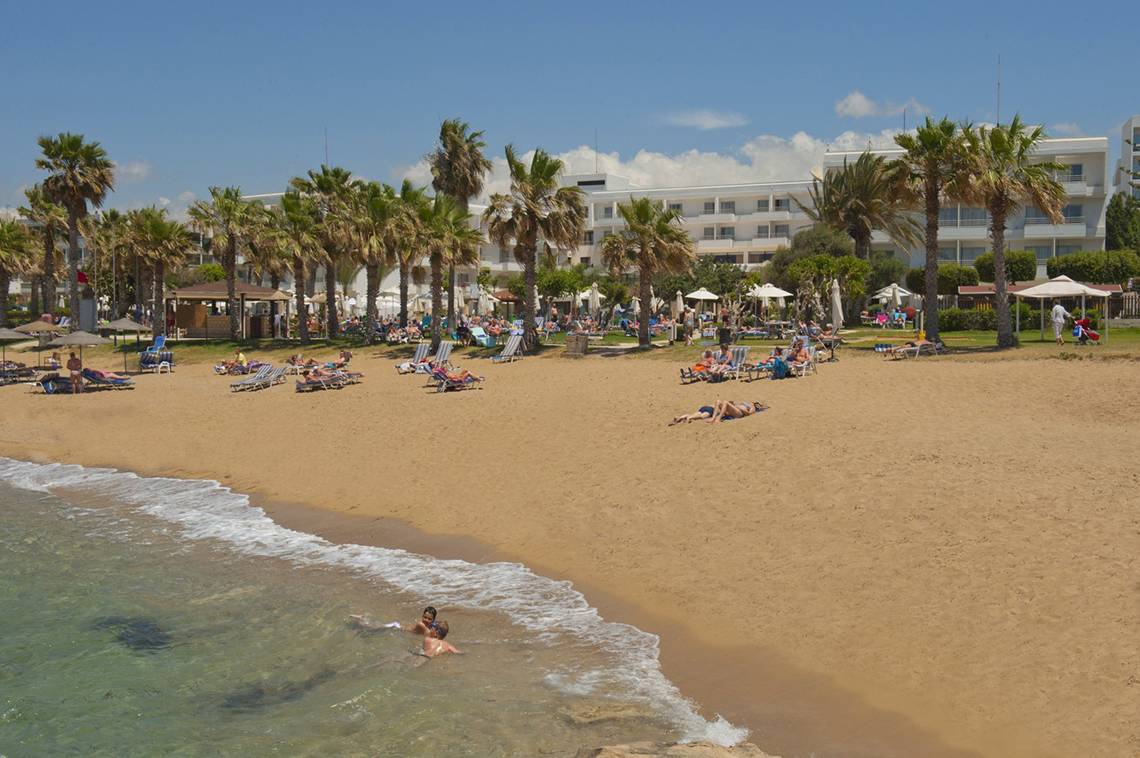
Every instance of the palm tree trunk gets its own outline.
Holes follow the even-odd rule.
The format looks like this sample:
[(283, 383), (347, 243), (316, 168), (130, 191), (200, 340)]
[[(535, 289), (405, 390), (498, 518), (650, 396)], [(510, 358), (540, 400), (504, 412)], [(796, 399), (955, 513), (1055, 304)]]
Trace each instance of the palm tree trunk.
[(336, 286), (335, 263), (331, 255), (327, 258), (325, 277), (326, 309), (328, 339), (335, 339), (338, 335), (338, 317), (336, 303)]
[(166, 334), (166, 322), (164, 288), (164, 262), (160, 259), (154, 263), (154, 272), (153, 281), (154, 295), (152, 332), (155, 337)]
[(366, 312), (364, 333), (365, 337), (365, 344), (371, 345), (374, 340), (374, 326), (378, 319), (378, 311), (376, 301), (379, 293), (380, 281), (380, 265), (376, 262), (369, 262), (366, 266)]
[(227, 312), (229, 316), (229, 335), (231, 341), (237, 341), (239, 334), (240, 326), (238, 309), (239, 307), (236, 295), (236, 240), (232, 232), (228, 237), (227, 244), (223, 256), (223, 265), (226, 277), (227, 295)]
[(533, 352), (537, 345), (537, 332), (535, 322), (536, 309), (535, 296), (535, 290), (537, 277), (536, 266), (536, 247), (528, 247), (524, 254), (524, 330), (523, 347), (528, 352)]
[(41, 281), (44, 312), (54, 315), (56, 310), (55, 246), (54, 232), (49, 226), (45, 229), (44, 246), (43, 271)]
[(871, 247), (871, 239), (870, 235), (864, 236), (861, 234), (852, 235), (855, 245), (855, 253), (856, 257), (865, 260), (869, 260), (869, 256)]
[(450, 333), (454, 333), (456, 328), (455, 298), (456, 280), (456, 273), (454, 264), (449, 264), (447, 273), (448, 281), (448, 297), (447, 320), (448, 329)]
[(400, 295), (399, 316), (400, 328), (406, 328), (408, 319), (407, 306), (410, 273), (409, 270), (409, 265), (407, 261), (401, 260), (399, 264), (399, 291)]
[(293, 256), (293, 274), (298, 324), (298, 333), (301, 344), (307, 344), (309, 339), (307, 313), (305, 305), (305, 289), (304, 284), (306, 275), (304, 259), (298, 255)]
[(275, 271), (270, 272), (270, 284), (271, 288), (276, 290), (280, 288), (280, 275)]
[(651, 295), (652, 271), (645, 267), (641, 267), (640, 272), (639, 286), (640, 308), (638, 334), (639, 348), (647, 348), (651, 347), (650, 338), (649, 323), (652, 310)]
[[(30, 278), (30, 294), (29, 313), (33, 318), (37, 318), (42, 312), (40, 308), (40, 298), (39, 275), (32, 275)], [(7, 293), (6, 287), (3, 293)]]
[(8, 295), (11, 278), (10, 272), (0, 269), (0, 327), (7, 327), (7, 315), (9, 295)]
[(431, 329), (432, 335), (431, 349), (433, 353), (437, 352), (441, 339), (441, 320), (440, 313), (442, 306), (443, 269), (442, 262), (437, 254), (432, 254), (431, 259), (431, 280), (432, 312)]
[(79, 238), (79, 212), (75, 209), (69, 209), (68, 214), (68, 268), (69, 278), (68, 289), (70, 316), (78, 328), (80, 303), (80, 298), (78, 286)]
[(997, 326), (997, 344), (999, 348), (1006, 348), (1014, 346), (1008, 298), (1005, 262), (1004, 237), (1005, 228), (1005, 213), (1001, 210), (996, 211), (991, 210), (992, 219), (991, 224), (991, 239), (993, 246), (994, 263), (995, 307)]
[(134, 259), (134, 265), (133, 296), (135, 311), (135, 321), (141, 321), (142, 317), (143, 289), (142, 286), (142, 268), (139, 256), (135, 254)]
[(939, 334), (938, 321), (938, 241), (940, 204), (939, 197), (939, 188), (936, 184), (928, 183), (925, 189), (926, 213), (925, 244), (925, 266), (924, 277), (925, 293), (923, 307), (926, 339), (933, 341), (937, 339)]

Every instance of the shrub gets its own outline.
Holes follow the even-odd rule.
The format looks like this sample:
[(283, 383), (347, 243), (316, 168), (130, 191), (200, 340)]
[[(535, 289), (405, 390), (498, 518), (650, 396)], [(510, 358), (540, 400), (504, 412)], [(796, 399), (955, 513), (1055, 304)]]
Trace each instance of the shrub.
[[(1037, 267), (1036, 254), (1032, 251), (1018, 250), (1020, 251), (1007, 251), (1005, 258), (1005, 265), (1007, 280), (1012, 282), (1017, 281), (1031, 281), (1035, 279), (1037, 274)], [(995, 274), (994, 267), (994, 257), (991, 251), (978, 256), (974, 265), (981, 281), (993, 282)]]
[[(970, 309), (949, 308), (938, 310), (939, 332), (966, 331), (996, 331), (997, 325), (996, 311), (992, 309)], [(1018, 303), (1011, 308), (1011, 322), (1016, 323), (1017, 311), (1021, 311), (1021, 326), (1025, 327), (1031, 316), (1031, 310), (1029, 305), (1025, 303)]]
[[(957, 295), (959, 286), (976, 285), (979, 281), (978, 272), (971, 267), (954, 264), (941, 264), (938, 268), (938, 291), (940, 295)], [(906, 274), (906, 286), (913, 292), (920, 294), (925, 294), (925, 274), (923, 268), (912, 268)]]
[(1140, 276), (1140, 255), (1130, 250), (1119, 250), (1115, 251), (1094, 251), (1074, 253), (1050, 259), (1046, 265), (1049, 278), (1065, 275), (1079, 282), (1124, 284), (1131, 278)]

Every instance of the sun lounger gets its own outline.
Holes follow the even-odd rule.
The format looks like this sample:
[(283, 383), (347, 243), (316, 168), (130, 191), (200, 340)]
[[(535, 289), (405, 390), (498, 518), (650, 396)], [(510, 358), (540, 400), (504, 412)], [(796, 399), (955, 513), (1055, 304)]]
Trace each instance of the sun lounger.
[(803, 362), (792, 362), (788, 364), (790, 373), (795, 376), (801, 377), (805, 376), (809, 373), (817, 373), (817, 354), (815, 346), (809, 346), (807, 349), (809, 356), (808, 360)]
[(255, 391), (269, 388), (276, 384), (284, 382), (285, 380), (286, 366), (274, 368), (270, 367), (269, 371), (263, 375), (251, 379), (247, 389), (251, 391)]
[(478, 326), (473, 326), (468, 329), (473, 341), (481, 347), (488, 348), (495, 346), (496, 342), (494, 337), (487, 334), (483, 328)]
[(907, 345), (896, 347), (887, 354), (893, 359), (916, 358), (923, 354), (932, 355), (938, 355), (947, 352), (945, 347), (935, 343), (926, 342), (921, 344), (910, 346)]
[(435, 384), (437, 392), (456, 391), (471, 389), (480, 389), (481, 378), (470, 377), (466, 380), (456, 380), (448, 376), (446, 369), (441, 366), (438, 366), (432, 369), (432, 378)]
[(492, 358), (492, 362), (512, 362), (522, 357), (522, 335), (516, 335), (512, 334), (508, 339), (501, 354)]
[(91, 369), (84, 369), (82, 373), (82, 378), (93, 388), (120, 389), (133, 389), (134, 385), (130, 378), (111, 378)]
[(454, 343), (450, 341), (443, 341), (440, 345), (436, 355), (431, 358), (419, 363), (415, 364), (415, 372), (422, 374), (430, 374), (435, 367), (440, 366), (446, 366), (450, 365), (449, 359), (453, 348)]
[(255, 373), (242, 379), (230, 383), (231, 391), (241, 391), (253, 388), (272, 373), (274, 369), (271, 364), (263, 364)]
[[(395, 368), (400, 374), (409, 373), (414, 373), (417, 366), (426, 362), (431, 343), (425, 341), (417, 344), (414, 354), (410, 361), (398, 363)], [(412, 368), (405, 368), (410, 365)]]
[(739, 379), (745, 365), (748, 353), (750, 349), (748, 346), (737, 346), (732, 348), (732, 358), (726, 371), (722, 374), (723, 378)]
[(680, 370), (680, 378), (681, 384), (692, 384), (700, 381), (704, 381), (708, 379), (708, 371), (698, 371), (691, 367), (682, 367)]
[(317, 390), (336, 389), (341, 389), (346, 383), (341, 376), (325, 377), (320, 377), (311, 375), (303, 379), (296, 382), (296, 392), (305, 392)]

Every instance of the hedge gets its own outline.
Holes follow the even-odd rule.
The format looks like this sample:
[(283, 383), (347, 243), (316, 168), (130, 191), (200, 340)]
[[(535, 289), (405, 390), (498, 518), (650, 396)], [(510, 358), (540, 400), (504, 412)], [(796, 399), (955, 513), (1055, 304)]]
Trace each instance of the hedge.
[[(971, 267), (954, 264), (941, 264), (938, 268), (938, 291), (940, 295), (957, 295), (959, 286), (977, 285), (979, 281), (978, 272)], [(911, 268), (906, 275), (905, 282), (908, 289), (917, 294), (925, 294), (925, 268)]]
[(1140, 255), (1130, 250), (1119, 250), (1115, 251), (1094, 251), (1080, 252), (1056, 257), (1049, 260), (1047, 264), (1048, 278), (1065, 275), (1079, 282), (1107, 284), (1126, 284), (1130, 278), (1140, 277)]
[[(1015, 251), (1007, 251), (1005, 255), (1005, 265), (1007, 280), (1013, 282), (1035, 280), (1037, 275), (1037, 263), (1036, 254), (1032, 251), (1017, 250)], [(992, 252), (986, 252), (976, 258), (974, 266), (981, 280), (988, 282), (995, 282), (994, 257)]]
[[(939, 332), (964, 331), (996, 331), (997, 325), (996, 310), (947, 308), (938, 310)], [(1040, 330), (1041, 309), (1032, 309), (1029, 304), (1024, 302), (1011, 305), (1011, 323), (1015, 328), (1017, 324), (1017, 311), (1021, 312), (1021, 330), (1026, 332)], [(1100, 328), (1100, 312), (1089, 308), (1086, 312), (1094, 329)], [(1047, 329), (1051, 328), (1051, 309), (1045, 309), (1044, 316)], [(1066, 329), (1072, 328), (1070, 323)]]

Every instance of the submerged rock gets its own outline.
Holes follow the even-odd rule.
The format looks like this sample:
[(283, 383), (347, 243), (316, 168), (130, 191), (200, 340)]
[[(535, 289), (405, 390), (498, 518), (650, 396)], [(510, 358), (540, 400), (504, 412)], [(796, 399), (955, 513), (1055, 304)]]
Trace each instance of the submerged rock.
[(335, 672), (331, 669), (326, 668), (300, 682), (287, 681), (279, 684), (262, 684), (250, 685), (234, 692), (224, 698), (222, 705), (227, 709), (238, 711), (252, 711), (275, 705), (298, 700), (315, 687), (335, 676)]
[(145, 652), (152, 652), (167, 648), (171, 645), (171, 635), (165, 630), (153, 619), (142, 617), (125, 617), (113, 616), (100, 619), (94, 623), (93, 628), (98, 629), (116, 629), (116, 641), (133, 650)]
[(779, 758), (767, 754), (751, 743), (744, 743), (731, 747), (726, 747), (707, 742), (683, 743), (666, 743), (639, 742), (621, 745), (593, 748), (580, 748), (575, 758), (634, 758), (648, 756), (657, 756), (663, 758)]
[(649, 719), (654, 717), (653, 713), (646, 708), (635, 704), (603, 700), (593, 701), (588, 701), (570, 703), (560, 709), (559, 713), (569, 722), (578, 726), (594, 724), (601, 722), (634, 719)]

